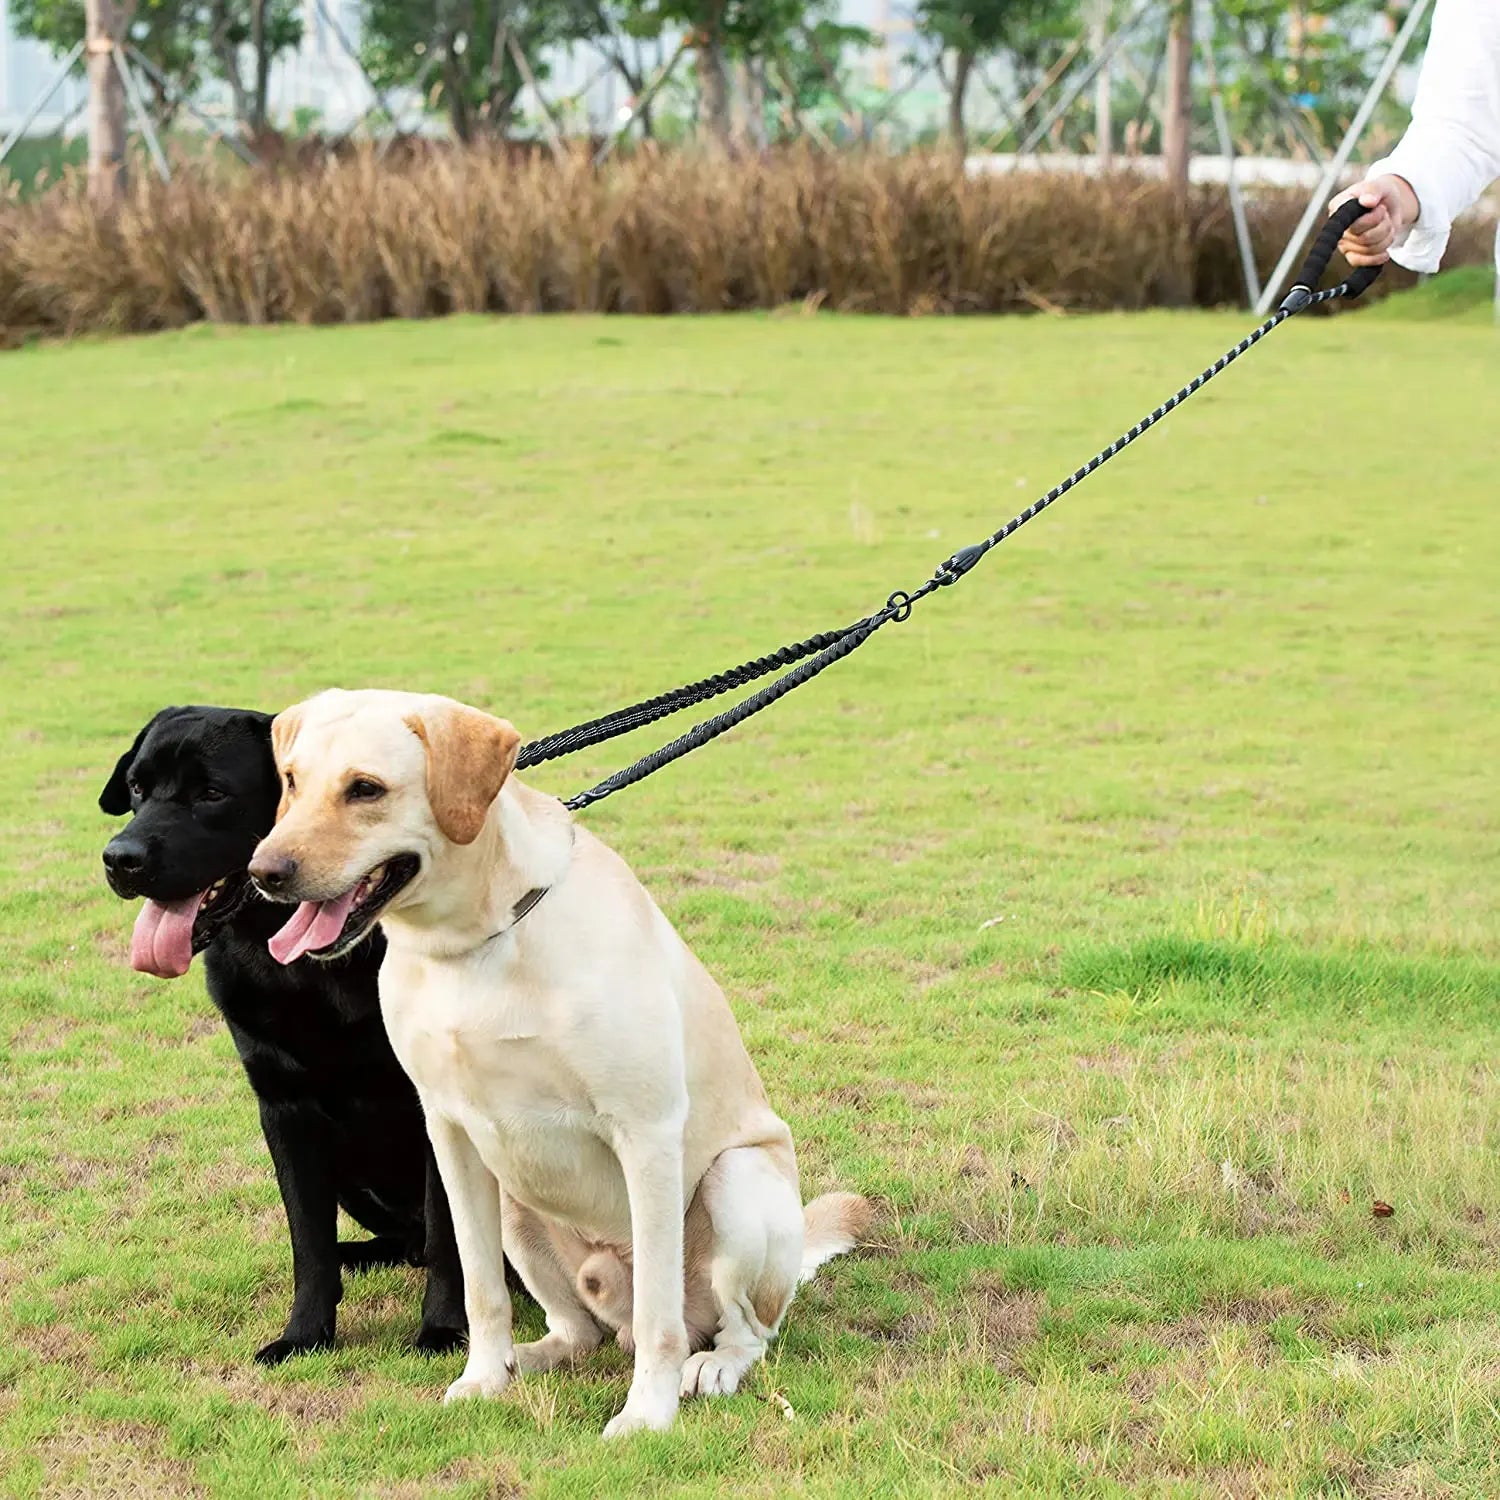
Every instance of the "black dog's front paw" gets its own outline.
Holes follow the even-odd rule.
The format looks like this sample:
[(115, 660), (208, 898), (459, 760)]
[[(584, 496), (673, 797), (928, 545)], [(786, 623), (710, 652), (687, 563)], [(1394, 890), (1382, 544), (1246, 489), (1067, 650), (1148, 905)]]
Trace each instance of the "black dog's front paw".
[(423, 1324), (416, 1337), (415, 1346), (418, 1352), (427, 1356), (446, 1354), (464, 1348), (468, 1342), (465, 1328)]
[(308, 1337), (290, 1337), (285, 1335), (267, 1344), (257, 1351), (254, 1361), (264, 1366), (276, 1366), (297, 1355), (331, 1349), (334, 1345), (334, 1336), (331, 1329)]

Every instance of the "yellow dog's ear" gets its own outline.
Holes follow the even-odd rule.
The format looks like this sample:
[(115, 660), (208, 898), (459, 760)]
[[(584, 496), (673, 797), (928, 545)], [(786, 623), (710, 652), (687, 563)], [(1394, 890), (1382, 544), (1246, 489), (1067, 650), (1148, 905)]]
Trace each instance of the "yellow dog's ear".
[(490, 807), (515, 765), (521, 737), (510, 723), (468, 706), (437, 698), (431, 707), (404, 720), (425, 746), (426, 756), (426, 785), (430, 807), (439, 829), (454, 844), (469, 845), (480, 835)]
[(304, 704), (298, 704), (284, 710), (273, 719), (271, 726), (271, 736), (273, 753), (282, 781), (282, 791), (276, 814), (277, 822), (285, 815), (289, 802), (284, 764), (291, 746), (300, 729), (304, 711)]

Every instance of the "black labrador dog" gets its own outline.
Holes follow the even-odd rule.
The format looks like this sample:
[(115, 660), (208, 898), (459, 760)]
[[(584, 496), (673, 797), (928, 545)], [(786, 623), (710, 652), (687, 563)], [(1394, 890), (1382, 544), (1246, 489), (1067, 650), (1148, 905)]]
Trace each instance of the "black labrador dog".
[[(166, 978), (186, 974), (195, 953), (203, 952), (209, 994), (225, 1019), (253, 1089), (287, 1215), (293, 1252), (294, 1300), (285, 1331), (255, 1355), (265, 1365), (333, 1344), (342, 1270), (394, 1264), (426, 1264), (427, 1276), (417, 1347), (428, 1354), (454, 1349), (467, 1338), (461, 1272), (446, 1199), (430, 1148), (418, 1096), (390, 1049), (379, 1007), (376, 981), (385, 943), (378, 931), (340, 960), (302, 959), (284, 967), (269, 956), (266, 942), (285, 920), (285, 910), (258, 898), (245, 871), (253, 849), (273, 825), (280, 795), (267, 713), (211, 707), (170, 707), (155, 715), (120, 759), (99, 800), (106, 814), (134, 816), (102, 852), (108, 883), (121, 898), (146, 897), (132, 937), (132, 967)], [(375, 1237), (353, 1244), (336, 1239), (339, 1206)]]

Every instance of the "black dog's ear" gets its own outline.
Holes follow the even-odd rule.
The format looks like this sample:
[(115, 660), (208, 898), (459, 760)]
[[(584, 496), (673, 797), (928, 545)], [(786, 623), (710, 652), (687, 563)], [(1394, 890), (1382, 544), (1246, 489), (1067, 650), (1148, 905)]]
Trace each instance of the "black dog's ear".
[(269, 744), (271, 737), (271, 726), (275, 716), (258, 710), (244, 709), (237, 711), (245, 723)]
[(123, 815), (131, 811), (131, 800), (128, 786), (130, 769), (147, 734), (167, 710), (162, 710), (140, 730), (129, 750), (120, 757), (98, 800), (101, 811), (113, 816)]

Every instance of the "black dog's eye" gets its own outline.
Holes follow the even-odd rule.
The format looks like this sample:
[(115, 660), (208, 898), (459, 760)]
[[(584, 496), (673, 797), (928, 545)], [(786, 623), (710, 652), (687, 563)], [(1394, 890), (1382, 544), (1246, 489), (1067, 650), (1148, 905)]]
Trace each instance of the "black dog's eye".
[(217, 787), (205, 786), (198, 791), (198, 798), (199, 802), (216, 803), (224, 801), (227, 794)]
[(145, 798), (145, 791), (140, 782), (133, 779), (127, 783), (127, 788), (131, 797), (139, 800)]
[(357, 778), (346, 788), (346, 798), (349, 802), (378, 800), (386, 794), (386, 788), (377, 782), (367, 778)]

